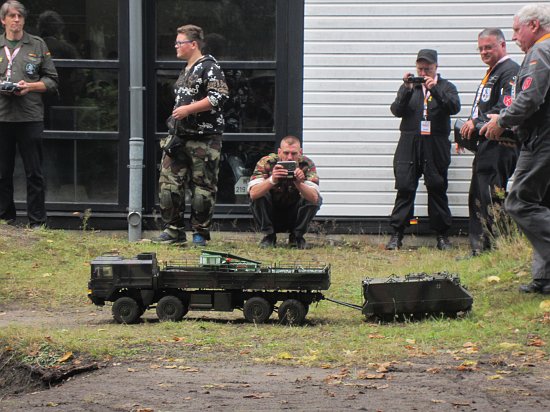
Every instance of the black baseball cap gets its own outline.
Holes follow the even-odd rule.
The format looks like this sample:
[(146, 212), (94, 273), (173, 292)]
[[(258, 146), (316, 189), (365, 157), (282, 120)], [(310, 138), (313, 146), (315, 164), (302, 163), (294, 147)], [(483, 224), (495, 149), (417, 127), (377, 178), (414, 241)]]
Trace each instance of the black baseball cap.
[(425, 60), (432, 64), (437, 64), (437, 52), (436, 50), (428, 49), (421, 49), (418, 53), (417, 58), (417, 62), (420, 60)]

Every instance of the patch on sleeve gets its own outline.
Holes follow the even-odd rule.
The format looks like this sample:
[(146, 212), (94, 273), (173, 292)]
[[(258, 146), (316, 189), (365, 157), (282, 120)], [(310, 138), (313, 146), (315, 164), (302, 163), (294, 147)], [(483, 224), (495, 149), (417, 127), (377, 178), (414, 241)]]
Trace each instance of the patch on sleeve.
[(528, 89), (531, 86), (532, 82), (532, 77), (527, 77), (522, 84), (522, 90), (524, 91)]
[(529, 65), (536, 65), (537, 64), (537, 60), (533, 60), (529, 62)]
[(512, 103), (513, 100), (511, 96), (508, 95), (504, 97), (503, 102), (506, 107), (509, 107)]

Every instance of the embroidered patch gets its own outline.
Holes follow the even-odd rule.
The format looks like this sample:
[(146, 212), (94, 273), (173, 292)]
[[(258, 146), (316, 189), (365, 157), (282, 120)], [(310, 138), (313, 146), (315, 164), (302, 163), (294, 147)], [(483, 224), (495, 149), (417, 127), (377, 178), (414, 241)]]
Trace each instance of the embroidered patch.
[(511, 96), (508, 95), (504, 97), (503, 102), (506, 107), (508, 107), (512, 104), (513, 100)]
[(528, 89), (531, 86), (532, 82), (532, 77), (529, 77), (525, 79), (525, 80), (522, 84), (522, 89), (523, 91)]
[(536, 65), (537, 64), (537, 60), (533, 60), (529, 62), (529, 65)]
[(482, 90), (482, 94), (481, 99), (484, 103), (485, 102), (489, 101), (491, 94), (492, 89), (490, 88), (485, 88)]
[(36, 58), (37, 56), (37, 55), (33, 53), (29, 53), (28, 56), (31, 57)]
[(27, 63), (25, 67), (25, 72), (30, 76), (34, 75), (36, 72), (36, 67), (35, 65), (31, 63)]

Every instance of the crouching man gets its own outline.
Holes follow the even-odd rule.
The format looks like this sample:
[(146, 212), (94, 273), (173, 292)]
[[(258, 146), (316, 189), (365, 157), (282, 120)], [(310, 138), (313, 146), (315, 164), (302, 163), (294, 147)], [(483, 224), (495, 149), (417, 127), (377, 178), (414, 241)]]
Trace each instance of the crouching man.
[(300, 140), (294, 136), (286, 136), (281, 141), (277, 154), (273, 153), (260, 159), (257, 164), (247, 188), (251, 202), (251, 209), (255, 222), (264, 235), (260, 243), (260, 248), (276, 247), (276, 232), (289, 232), (289, 245), (301, 249), (306, 249), (305, 234), (311, 221), (315, 216), (322, 202), (319, 190), (319, 178), (316, 171), (316, 167), (312, 160), (303, 155)]

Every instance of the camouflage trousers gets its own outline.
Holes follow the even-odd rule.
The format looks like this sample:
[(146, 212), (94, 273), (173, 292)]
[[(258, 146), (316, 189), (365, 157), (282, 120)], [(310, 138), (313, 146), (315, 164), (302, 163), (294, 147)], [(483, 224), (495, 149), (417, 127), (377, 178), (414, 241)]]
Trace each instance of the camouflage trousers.
[[(180, 137), (182, 143), (171, 156), (164, 152), (161, 160), (159, 184), (159, 196), (161, 215), (166, 227), (174, 229), (184, 229), (185, 195), (187, 188), (190, 192), (191, 197), (190, 201), (191, 211), (190, 220), (193, 231), (200, 233), (208, 240), (210, 239), (209, 228), (211, 224), (216, 199), (218, 175), (222, 142), (222, 135), (211, 135), (201, 139), (191, 138), (187, 136)], [(166, 142), (162, 140), (161, 147), (165, 146)]]

